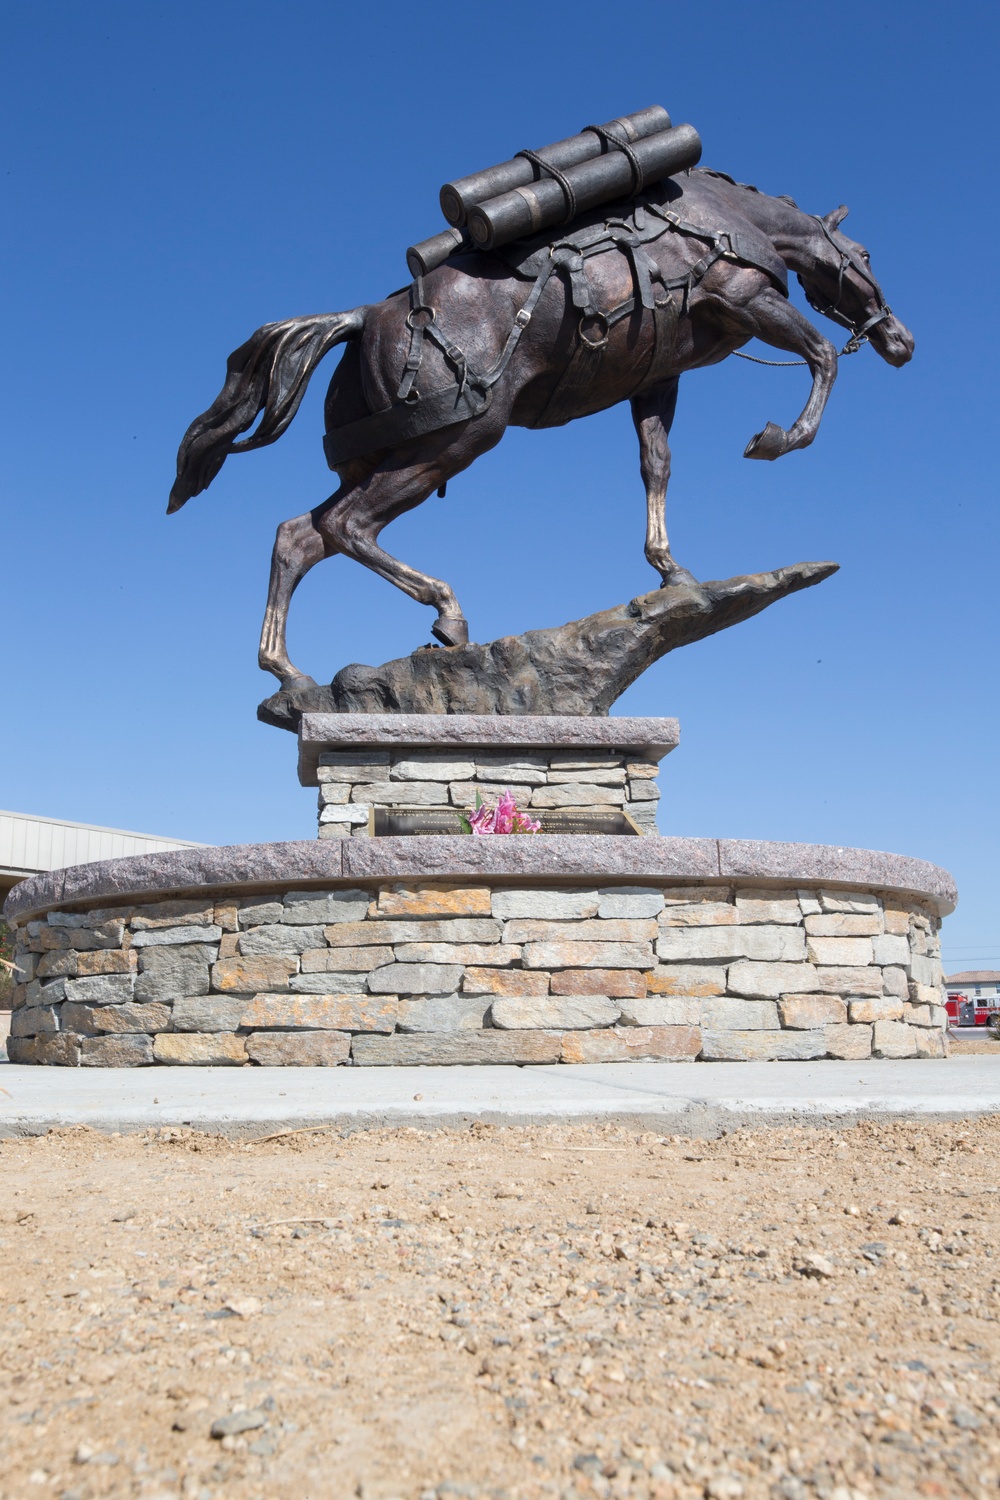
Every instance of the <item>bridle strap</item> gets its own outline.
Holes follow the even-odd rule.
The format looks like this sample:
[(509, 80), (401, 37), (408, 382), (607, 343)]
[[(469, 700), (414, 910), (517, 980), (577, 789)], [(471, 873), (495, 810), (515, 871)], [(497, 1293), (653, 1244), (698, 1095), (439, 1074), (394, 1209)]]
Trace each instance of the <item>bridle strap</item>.
[[(822, 315), (830, 318), (849, 330), (851, 335), (842, 353), (847, 354), (857, 352), (861, 344), (867, 340), (870, 330), (891, 316), (891, 310), (885, 300), (881, 287), (868, 268), (857, 264), (854, 259), (842, 246), (837, 244), (829, 227), (820, 215), (812, 215), (826, 238), (839, 257), (838, 281), (836, 298), (826, 306), (821, 306), (806, 294), (811, 305)], [(877, 311), (862, 324), (858, 324), (841, 311), (840, 305), (843, 293), (844, 275), (848, 267), (855, 271), (871, 288), (879, 305)]]

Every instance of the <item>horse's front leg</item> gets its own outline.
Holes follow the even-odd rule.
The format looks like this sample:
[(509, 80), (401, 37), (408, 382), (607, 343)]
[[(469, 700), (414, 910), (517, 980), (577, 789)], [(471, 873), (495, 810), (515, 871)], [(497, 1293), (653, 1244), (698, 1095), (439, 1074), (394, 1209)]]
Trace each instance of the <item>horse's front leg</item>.
[(749, 303), (745, 310), (755, 336), (773, 347), (799, 355), (808, 363), (813, 379), (810, 396), (799, 418), (787, 431), (770, 422), (746, 446), (744, 457), (773, 460), (792, 450), (806, 447), (813, 442), (837, 374), (837, 353), (833, 345), (791, 304), (774, 288), (768, 287)]
[(678, 565), (671, 555), (665, 517), (665, 502), (671, 467), (671, 457), (668, 439), (676, 408), (678, 383), (676, 379), (635, 396), (631, 401), (632, 415), (640, 446), (640, 468), (647, 501), (647, 523), (645, 555), (650, 565), (660, 573), (663, 584), (694, 581), (689, 573)]

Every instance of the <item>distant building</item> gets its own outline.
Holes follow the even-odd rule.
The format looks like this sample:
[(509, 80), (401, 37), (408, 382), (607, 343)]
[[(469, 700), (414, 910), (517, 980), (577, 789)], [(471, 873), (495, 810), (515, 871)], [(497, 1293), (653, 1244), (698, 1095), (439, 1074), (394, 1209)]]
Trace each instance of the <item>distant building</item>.
[(193, 841), (186, 841), (5, 811), (0, 811), (0, 906), (12, 887), (21, 880), (38, 873), (67, 866), (126, 856), (164, 851), (186, 847), (202, 847)]
[(986, 1025), (996, 1015), (1000, 1014), (1000, 971), (975, 970), (964, 971), (945, 978), (948, 1016), (961, 1025)]

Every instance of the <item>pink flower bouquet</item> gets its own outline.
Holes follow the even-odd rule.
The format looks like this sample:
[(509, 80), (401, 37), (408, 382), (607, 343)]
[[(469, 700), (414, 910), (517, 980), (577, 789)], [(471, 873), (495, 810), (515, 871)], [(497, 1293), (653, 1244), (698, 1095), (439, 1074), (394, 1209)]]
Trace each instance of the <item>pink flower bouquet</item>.
[(536, 834), (540, 832), (540, 821), (533, 820), (525, 813), (518, 810), (514, 799), (508, 788), (493, 809), (483, 803), (481, 796), (477, 793), (476, 808), (461, 816), (462, 832), (473, 835), (512, 834)]

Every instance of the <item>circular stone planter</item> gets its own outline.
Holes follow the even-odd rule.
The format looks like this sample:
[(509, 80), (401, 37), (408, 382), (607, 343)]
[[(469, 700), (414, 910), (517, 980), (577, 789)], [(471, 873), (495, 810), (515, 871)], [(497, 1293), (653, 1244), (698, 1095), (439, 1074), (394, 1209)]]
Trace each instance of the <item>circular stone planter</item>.
[(944, 1056), (946, 1043), (938, 931), (957, 896), (948, 873), (921, 860), (857, 849), (733, 840), (584, 836), (371, 838), (186, 849), (72, 867), (26, 880), (11, 892), (4, 915), (15, 928), (19, 977), (8, 1049), (12, 1062), (96, 1066), (162, 1064), (355, 1065)]

